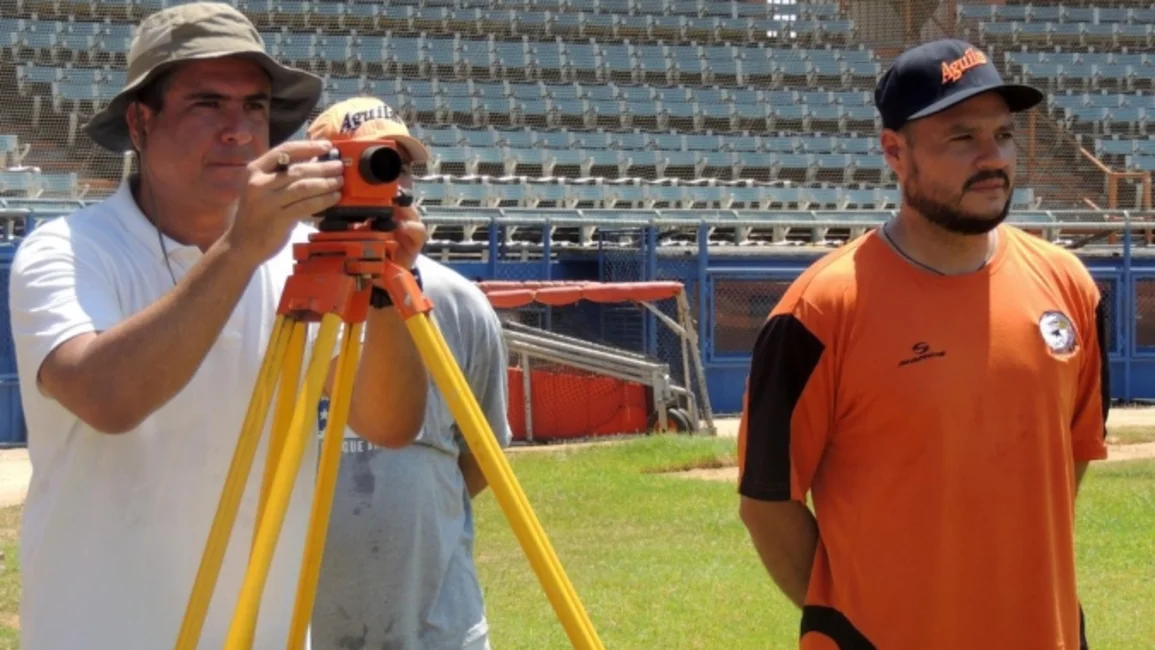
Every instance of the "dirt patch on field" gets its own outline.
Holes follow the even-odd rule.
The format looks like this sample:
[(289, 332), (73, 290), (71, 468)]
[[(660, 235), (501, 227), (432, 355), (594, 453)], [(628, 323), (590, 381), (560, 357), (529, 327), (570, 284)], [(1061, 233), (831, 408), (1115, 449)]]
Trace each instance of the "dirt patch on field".
[(1111, 446), (1109, 454), (1108, 462), (1155, 458), (1155, 442), (1148, 442), (1144, 443)]
[(22, 504), (26, 496), (29, 482), (31, 478), (31, 467), (28, 461), (27, 451), (23, 449), (1, 449), (0, 454), (0, 507), (5, 507)]
[(696, 459), (679, 465), (645, 469), (643, 473), (654, 474), (669, 474), (690, 475), (695, 472), (709, 472), (713, 471), (735, 469), (737, 462), (736, 456), (728, 454)]
[[(682, 478), (728, 482), (736, 483), (738, 476), (737, 466), (721, 467), (698, 468), (682, 471), (666, 472), (666, 475)], [(1111, 445), (1107, 462), (1114, 462), (1155, 458), (1155, 442), (1123, 445)]]
[(1109, 429), (1113, 427), (1138, 427), (1155, 426), (1155, 408), (1148, 406), (1113, 406), (1110, 411), (1107, 425)]
[[(1111, 408), (1107, 425), (1109, 431), (1116, 428), (1132, 429), (1155, 428), (1155, 407), (1144, 405), (1132, 405), (1122, 406), (1116, 405)], [(740, 422), (738, 417), (728, 416), (715, 417), (717, 432), (720, 437), (736, 437)]]
[(629, 440), (640, 437), (640, 435), (630, 434), (624, 434), (619, 436), (608, 436), (598, 439), (588, 439), (554, 442), (544, 444), (536, 443), (518, 443), (509, 447), (504, 451), (511, 453), (569, 452), (570, 451), (595, 447), (621, 444)]
[(738, 476), (737, 466), (731, 466), (731, 467), (695, 469), (681, 472), (671, 472), (666, 475), (682, 478), (728, 482), (736, 483)]

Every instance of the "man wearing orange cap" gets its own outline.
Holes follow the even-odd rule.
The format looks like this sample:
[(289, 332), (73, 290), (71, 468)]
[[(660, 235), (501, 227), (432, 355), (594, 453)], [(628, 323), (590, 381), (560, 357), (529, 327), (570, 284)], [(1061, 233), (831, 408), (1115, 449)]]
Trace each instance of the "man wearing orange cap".
[[(489, 647), (484, 604), (472, 557), (473, 525), (471, 501), (487, 484), (459, 431), (441, 393), (430, 380), (423, 428), (414, 443), (400, 449), (371, 447), (348, 430), (314, 610), (312, 637), (313, 650), (336, 650), (349, 647), (384, 648), (390, 650), (481, 650)], [(509, 445), (511, 434), (507, 421), (507, 352), (497, 314), (477, 286), (449, 268), (419, 254), (415, 270), (434, 305), (433, 314), (501, 446)], [(376, 98), (358, 97), (330, 107), (309, 126), (309, 138), (339, 142), (350, 139), (390, 139), (400, 147), (404, 166), (400, 184), (412, 188), (409, 165), (429, 161), (429, 150), (413, 136), (391, 107)], [(413, 208), (395, 208), (400, 219), (418, 219)]]

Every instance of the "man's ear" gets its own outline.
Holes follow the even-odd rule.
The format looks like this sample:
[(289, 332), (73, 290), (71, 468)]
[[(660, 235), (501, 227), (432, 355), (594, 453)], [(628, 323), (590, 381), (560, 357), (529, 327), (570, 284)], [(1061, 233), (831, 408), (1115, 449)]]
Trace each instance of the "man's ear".
[(127, 106), (125, 115), (130, 137), (134, 147), (138, 151), (145, 149), (145, 144), (148, 121), (151, 117), (151, 113), (149, 109), (138, 102), (132, 102)]
[(880, 136), (880, 144), (885, 160), (895, 175), (901, 177), (901, 171), (904, 166), (904, 157), (909, 155), (905, 140), (902, 135), (895, 131), (890, 129), (883, 129)]

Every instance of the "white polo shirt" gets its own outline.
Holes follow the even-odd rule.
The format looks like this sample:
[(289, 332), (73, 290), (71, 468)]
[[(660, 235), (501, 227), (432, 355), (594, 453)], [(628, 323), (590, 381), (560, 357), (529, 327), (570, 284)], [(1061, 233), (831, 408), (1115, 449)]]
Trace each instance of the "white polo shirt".
[[(97, 432), (36, 388), (37, 369), (51, 350), (75, 335), (107, 329), (158, 300), (174, 287), (155, 228), (139, 211), (126, 184), (106, 201), (47, 223), (31, 233), (18, 250), (11, 271), (10, 308), (33, 473), (24, 513), (20, 541), (23, 587), (21, 631), (24, 650), (153, 650), (174, 646), (260, 364), (273, 327), (279, 298), (293, 265), (291, 245), (258, 269), (220, 336), (187, 387), (134, 430), (117, 436)], [(262, 600), (255, 649), (283, 650), (292, 610), (311, 501), (317, 449), (309, 444)], [(198, 647), (219, 650), (224, 644), (248, 561), (268, 437), (268, 420)], [(200, 250), (165, 238), (169, 264), (178, 281), (201, 257)], [(292, 237), (303, 242), (311, 229), (303, 224)]]

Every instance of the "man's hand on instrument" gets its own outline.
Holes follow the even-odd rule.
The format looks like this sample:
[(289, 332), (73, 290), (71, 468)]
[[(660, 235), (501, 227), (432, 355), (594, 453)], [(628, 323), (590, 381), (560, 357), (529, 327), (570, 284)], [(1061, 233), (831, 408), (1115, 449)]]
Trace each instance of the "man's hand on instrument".
[(226, 236), (237, 250), (259, 263), (271, 257), (286, 246), (294, 226), (338, 203), (341, 195), (343, 164), (340, 160), (319, 162), (314, 159), (332, 148), (330, 142), (319, 140), (286, 142), (272, 149), (249, 164), (250, 178), (240, 200), (237, 215)]
[(416, 208), (397, 206), (394, 211), (394, 217), (397, 228), (393, 231), (398, 245), (394, 257), (394, 263), (406, 269), (411, 269), (416, 265), (416, 261), (428, 238), (427, 228), (420, 220), (420, 215)]

